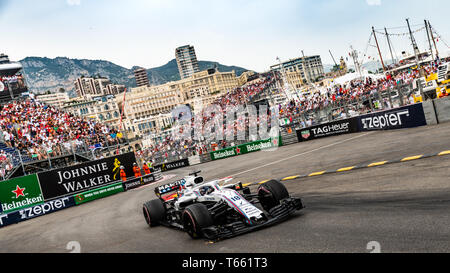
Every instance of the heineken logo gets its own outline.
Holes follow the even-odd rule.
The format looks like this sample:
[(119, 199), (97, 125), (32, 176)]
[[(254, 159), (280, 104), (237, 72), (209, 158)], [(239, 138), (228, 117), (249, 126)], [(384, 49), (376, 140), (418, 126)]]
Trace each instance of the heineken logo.
[(274, 140), (272, 142), (274, 146), (278, 146), (278, 139), (274, 138), (276, 139), (272, 139)]
[(0, 211), (7, 213), (40, 204), (44, 202), (44, 199), (42, 195), (41, 191), (36, 175), (30, 175), (32, 176), (27, 176), (4, 181), (0, 183), (0, 202), (1, 206)]
[(41, 195), (38, 197), (30, 198), (26, 198), (20, 201), (12, 201), (9, 203), (1, 203), (2, 211), (13, 211), (19, 209), (23, 207), (27, 207), (33, 205), (37, 203), (41, 203), (44, 201)]
[(235, 147), (229, 148), (211, 153), (211, 156), (213, 160), (221, 159), (238, 155), (246, 154), (250, 152), (254, 152), (280, 146), (281, 142), (279, 138), (278, 137), (276, 138), (266, 139), (240, 145)]
[(273, 141), (268, 141), (270, 142), (262, 142), (258, 144), (254, 144), (246, 145), (247, 152), (250, 152), (257, 151), (273, 147), (272, 142)]
[(76, 195), (75, 197), (77, 201), (83, 201), (85, 199), (84, 195)]
[(240, 151), (240, 149), (238, 147), (236, 150), (235, 148), (235, 150), (229, 150), (221, 152), (218, 152), (214, 153), (214, 158), (216, 159), (227, 158), (225, 157), (235, 156), (237, 154), (237, 150), (238, 149), (239, 149), (239, 153)]
[(25, 196), (24, 192), (26, 188), (24, 187), (25, 188), (20, 188), (20, 187), (18, 184), (16, 187), (16, 190), (12, 191), (16, 196), (15, 195), (15, 199), (17, 199), (21, 196), (25, 197)]

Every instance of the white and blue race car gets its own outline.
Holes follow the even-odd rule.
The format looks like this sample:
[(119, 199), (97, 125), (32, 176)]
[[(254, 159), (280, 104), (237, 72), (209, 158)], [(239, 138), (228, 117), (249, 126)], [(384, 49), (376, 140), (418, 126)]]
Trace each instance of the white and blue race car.
[(252, 194), (249, 187), (243, 187), (242, 183), (221, 185), (230, 182), (232, 178), (207, 182), (196, 172), (184, 178), (175, 182), (155, 188), (155, 193), (158, 198), (145, 203), (143, 207), (143, 213), (147, 223), (151, 227), (162, 225), (179, 229), (185, 231), (193, 238), (205, 238), (211, 240), (223, 239), (232, 237), (280, 222), (287, 219), (290, 215), (304, 207), (301, 199), (297, 197), (291, 197), (283, 184), (276, 180), (269, 181), (259, 186), (256, 194)]

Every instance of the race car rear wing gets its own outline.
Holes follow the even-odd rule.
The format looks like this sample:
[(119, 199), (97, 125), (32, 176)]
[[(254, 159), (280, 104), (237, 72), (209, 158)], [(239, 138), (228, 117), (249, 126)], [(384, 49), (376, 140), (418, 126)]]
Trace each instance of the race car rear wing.
[(161, 195), (166, 195), (166, 194), (174, 192), (180, 189), (180, 187), (184, 186), (186, 182), (186, 180), (185, 179), (181, 179), (176, 181), (165, 185), (161, 185), (161, 186), (155, 188), (155, 192), (156, 196), (161, 197)]

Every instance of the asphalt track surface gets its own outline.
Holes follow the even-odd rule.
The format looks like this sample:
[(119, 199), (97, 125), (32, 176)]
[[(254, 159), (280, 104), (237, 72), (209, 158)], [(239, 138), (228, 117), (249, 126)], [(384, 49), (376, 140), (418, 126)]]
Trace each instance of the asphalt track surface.
[(185, 233), (163, 227), (148, 228), (142, 214), (142, 203), (154, 198), (154, 187), (180, 178), (193, 170), (202, 170), (205, 180), (233, 176), (235, 182), (252, 183), (268, 179), (308, 173), (400, 158), (427, 153), (437, 153), (450, 149), (450, 123), (440, 125), (401, 130), (372, 132), (338, 136), (282, 147), (272, 152), (259, 152), (176, 170), (163, 174), (172, 178), (163, 182), (130, 191), (0, 229), (0, 252), (70, 252), (66, 248), (68, 241), (79, 241), (82, 252), (107, 253), (113, 252), (136, 253), (140, 252), (185, 253), (241, 253), (245, 252), (294, 253), (311, 253), (334, 252), (367, 253), (367, 243), (375, 241), (381, 245), (381, 252), (450, 252), (450, 155), (427, 158), (418, 160), (289, 181), (284, 182), (291, 194), (302, 197), (307, 208), (298, 212), (289, 220), (278, 225), (230, 239), (213, 243), (203, 240), (193, 240)]

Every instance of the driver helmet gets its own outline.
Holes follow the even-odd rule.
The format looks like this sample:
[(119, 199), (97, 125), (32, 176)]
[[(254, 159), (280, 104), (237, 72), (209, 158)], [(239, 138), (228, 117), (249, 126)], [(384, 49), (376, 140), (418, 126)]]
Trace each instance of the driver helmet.
[(204, 186), (200, 188), (200, 193), (203, 197), (203, 195), (207, 195), (213, 192), (215, 190), (210, 186)]

